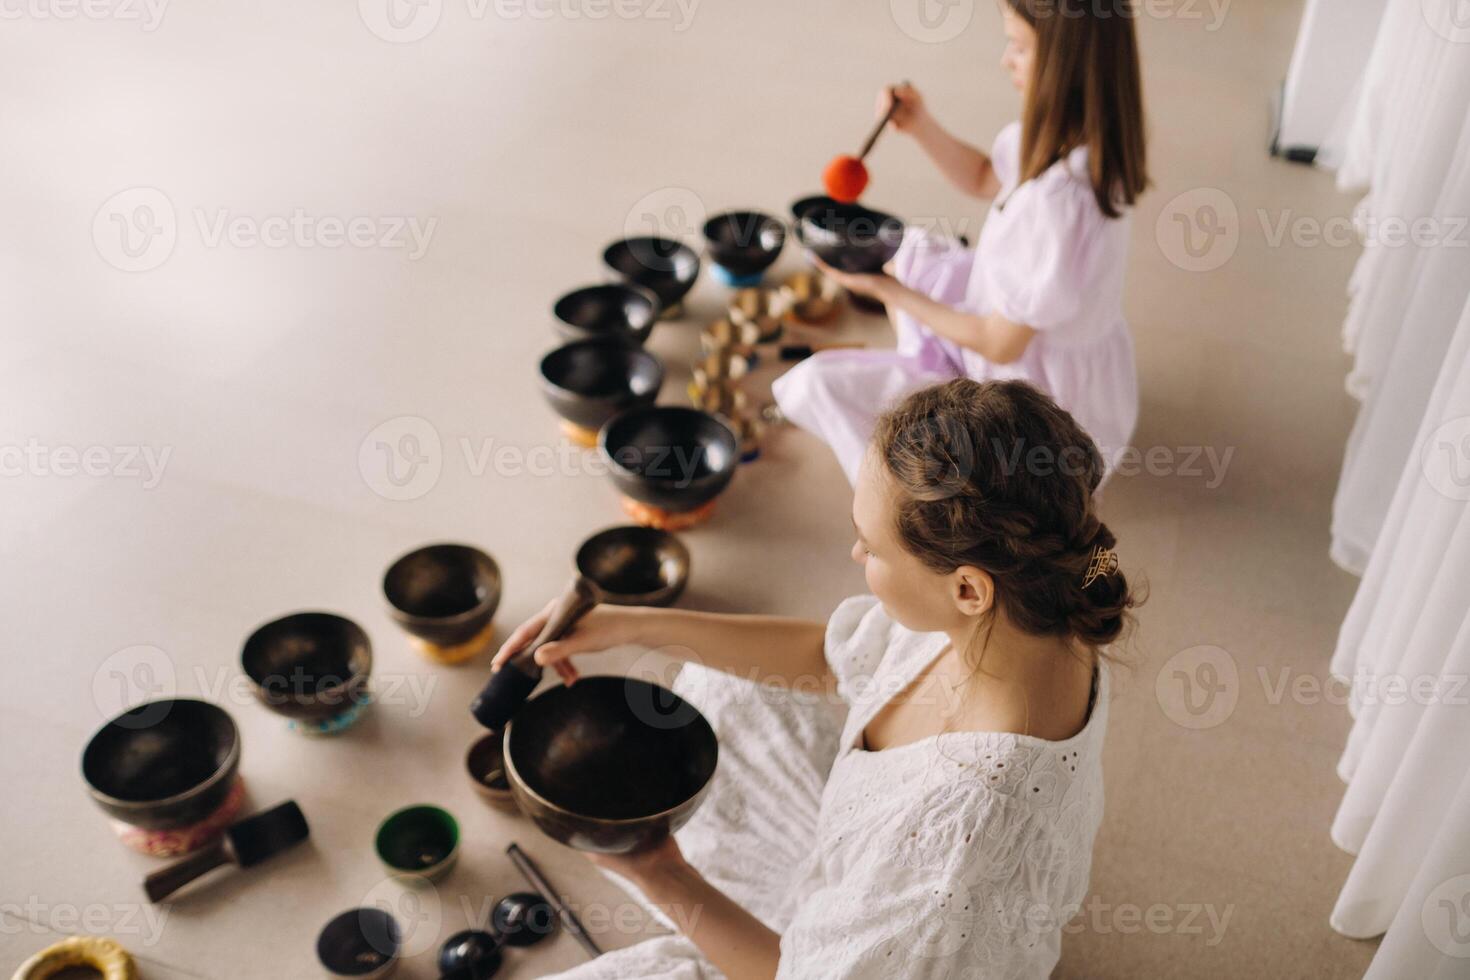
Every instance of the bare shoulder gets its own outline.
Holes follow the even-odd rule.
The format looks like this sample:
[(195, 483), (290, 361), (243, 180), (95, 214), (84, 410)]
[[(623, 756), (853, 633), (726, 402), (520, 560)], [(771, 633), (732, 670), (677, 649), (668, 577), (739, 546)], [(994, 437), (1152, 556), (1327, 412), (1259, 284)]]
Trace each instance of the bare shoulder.
[(951, 720), (950, 731), (996, 732), (1023, 735), (1050, 741), (1062, 741), (1077, 735), (1087, 724), (1093, 686), (1094, 665), (1091, 661), (1080, 659), (1062, 661), (1057, 670), (1020, 682), (977, 684), (973, 696), (967, 698)]

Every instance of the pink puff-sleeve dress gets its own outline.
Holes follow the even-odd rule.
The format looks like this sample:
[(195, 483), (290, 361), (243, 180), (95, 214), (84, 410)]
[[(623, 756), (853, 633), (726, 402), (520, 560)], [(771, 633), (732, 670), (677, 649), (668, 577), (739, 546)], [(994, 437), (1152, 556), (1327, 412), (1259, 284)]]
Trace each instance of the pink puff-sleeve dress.
[(1002, 189), (984, 224), (975, 250), (921, 228), (910, 227), (892, 264), (898, 281), (947, 305), (978, 315), (994, 313), (1038, 331), (1018, 361), (1001, 365), (938, 335), (906, 313), (896, 314), (897, 349), (880, 351), (848, 350), (821, 352), (778, 379), (772, 391), (784, 416), (831, 445), (850, 481), (854, 482), (877, 416), (914, 390), (965, 375), (976, 380), (1019, 379), (1033, 383), (1073, 415), (1095, 440), (1109, 469), (1131, 438), (1139, 407), (1133, 343), (1122, 310), (1122, 293), (1129, 238), (1129, 213), (1110, 219), (1099, 208), (1088, 175), (1086, 148), (1078, 148), (1033, 179), (1019, 184), (1020, 123), (1012, 123), (998, 134), (990, 155)]

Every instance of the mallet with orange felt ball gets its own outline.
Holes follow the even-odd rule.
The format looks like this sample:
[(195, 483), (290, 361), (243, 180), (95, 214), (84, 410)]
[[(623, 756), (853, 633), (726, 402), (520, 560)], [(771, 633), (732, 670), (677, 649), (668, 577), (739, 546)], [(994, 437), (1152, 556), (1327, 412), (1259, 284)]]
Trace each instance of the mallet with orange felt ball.
[(838, 156), (829, 163), (823, 173), (823, 182), (829, 196), (842, 203), (853, 203), (859, 198), (869, 181), (869, 175), (864, 160), (900, 106), (896, 88), (907, 86), (909, 82), (905, 81), (890, 91), (890, 104), (887, 111), (874, 127), (857, 156)]

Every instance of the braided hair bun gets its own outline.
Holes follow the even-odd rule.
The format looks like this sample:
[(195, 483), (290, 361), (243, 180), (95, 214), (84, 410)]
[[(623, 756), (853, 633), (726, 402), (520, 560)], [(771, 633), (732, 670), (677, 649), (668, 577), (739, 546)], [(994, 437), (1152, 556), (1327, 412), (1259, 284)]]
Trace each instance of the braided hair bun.
[(1094, 442), (1068, 413), (1036, 388), (1024, 382), (959, 379), (917, 391), (879, 419), (872, 444), (876, 456), (896, 487), (897, 532), (904, 547), (941, 575), (970, 564), (991, 574), (998, 606), (1016, 627), (1032, 635), (1067, 636), (1093, 648), (1113, 643), (1123, 631), (1137, 600), (1111, 554), (1116, 538), (1096, 513), (1094, 493), (1104, 475), (1103, 461)]

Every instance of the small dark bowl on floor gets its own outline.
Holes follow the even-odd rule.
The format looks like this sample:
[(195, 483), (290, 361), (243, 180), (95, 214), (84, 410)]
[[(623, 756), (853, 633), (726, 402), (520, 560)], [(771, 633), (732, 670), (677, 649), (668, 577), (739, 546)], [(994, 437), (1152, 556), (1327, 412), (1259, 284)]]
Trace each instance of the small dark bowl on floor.
[(640, 346), (646, 341), (659, 315), (661, 307), (655, 294), (647, 289), (625, 283), (582, 287), (559, 297), (553, 308), (558, 334), (568, 341), (591, 339), (613, 340)]
[(94, 734), (84, 750), (81, 762), (82, 774), (92, 798), (111, 817), (137, 828), (166, 830), (197, 824), (220, 808), (235, 782), (241, 751), (239, 731), (227, 711), (211, 703), (194, 699), (176, 698), (143, 703), (111, 719)]
[(642, 349), (611, 341), (590, 340), (571, 343), (547, 353), (540, 365), (543, 394), (558, 415), (581, 428), (596, 431), (621, 412), (639, 406), (652, 404), (657, 398), (664, 379), (664, 369), (658, 358)]
[(367, 686), (372, 664), (371, 643), (362, 628), (347, 618), (328, 612), (311, 611), (292, 614), (260, 626), (246, 641), (241, 656), (243, 671), (252, 680), (257, 698), (271, 710), (297, 721), (316, 723), (323, 722), (348, 712), (368, 699)]
[(495, 933), (482, 930), (469, 929), (451, 935), (441, 947), (438, 959), (441, 980), (464, 977), (468, 980), (488, 980), (496, 974), (502, 965), (502, 938)]
[(705, 223), (703, 230), (708, 246), (710, 257), (720, 266), (737, 277), (756, 276), (772, 265), (780, 254), (785, 240), (785, 227), (778, 219), (770, 215), (753, 211), (731, 211), (714, 216)]
[(876, 273), (898, 250), (903, 238), (904, 224), (899, 218), (856, 205), (834, 203), (829, 205), (814, 205), (804, 210), (798, 223), (798, 237), (803, 245), (817, 255), (822, 261), (839, 270), (854, 273)]
[(691, 289), (697, 279), (701, 265), (698, 253), (677, 240), (653, 236), (620, 239), (608, 246), (603, 253), (604, 263), (624, 280), (653, 292), (665, 309), (675, 307)]
[(319, 933), (316, 950), (319, 961), (328, 976), (342, 980), (375, 980), (388, 976), (396, 967), (402, 942), (401, 929), (391, 914), (381, 908), (365, 907), (346, 911), (333, 918)]
[(554, 933), (558, 919), (556, 912), (547, 900), (534, 892), (517, 892), (504, 896), (492, 909), (491, 926), (507, 946), (526, 947), (536, 945)]
[(519, 814), (505, 771), (502, 739), (499, 731), (481, 736), (471, 746), (466, 756), (466, 771), (472, 785), (478, 794), (493, 806), (505, 813)]
[(460, 840), (459, 824), (448, 811), (436, 806), (420, 804), (397, 810), (382, 822), (375, 838), (375, 848), (380, 860), (390, 873), (412, 884), (435, 880), (445, 874), (456, 862)]
[(678, 537), (668, 531), (636, 525), (626, 525), (606, 529), (587, 539), (578, 550), (575, 561), (578, 572), (594, 582), (603, 591), (603, 602), (622, 605), (667, 606), (676, 601), (688, 583), (691, 561), (688, 549)]
[(442, 543), (420, 548), (397, 559), (386, 571), (382, 585), (393, 619), (409, 634), (436, 645), (451, 646), (467, 642), (482, 633), (492, 620), (501, 597), (502, 583), (500, 570), (494, 559), (479, 549), (464, 544)]
[(518, 804), (546, 835), (575, 849), (603, 853), (627, 853), (648, 848), (683, 826), (705, 798), (717, 764), (718, 744), (712, 728), (698, 710), (667, 689), (641, 680), (609, 676), (581, 677), (574, 685), (555, 687), (525, 703), (504, 731), (507, 770)]
[(626, 411), (606, 424), (599, 435), (599, 445), (618, 489), (636, 501), (673, 513), (695, 510), (713, 499), (727, 487), (739, 464), (739, 441), (728, 425), (716, 416), (696, 409), (670, 406), (650, 406)]

